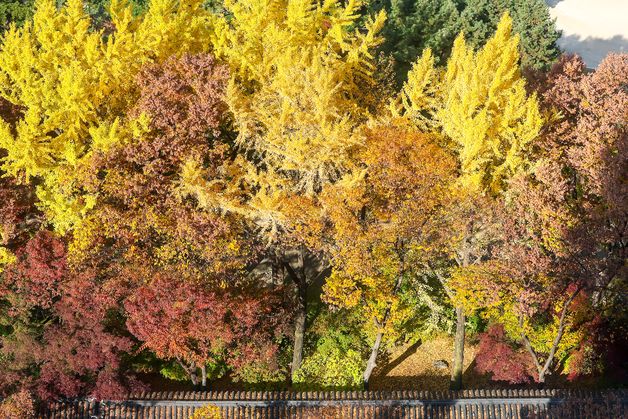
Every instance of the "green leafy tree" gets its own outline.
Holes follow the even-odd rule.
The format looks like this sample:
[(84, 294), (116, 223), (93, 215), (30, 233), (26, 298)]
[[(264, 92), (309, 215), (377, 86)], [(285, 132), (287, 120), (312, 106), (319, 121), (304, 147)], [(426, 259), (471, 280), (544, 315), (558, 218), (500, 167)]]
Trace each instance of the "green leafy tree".
[(0, 29), (3, 33), (8, 28), (11, 23), (15, 23), (17, 26), (21, 26), (24, 22), (30, 18), (33, 14), (34, 0), (4, 0), (0, 2)]
[(362, 375), (365, 364), (365, 355), (369, 349), (360, 311), (341, 309), (336, 311), (325, 310), (315, 318), (310, 329), (311, 335), (309, 346), (312, 346), (310, 355), (304, 358), (303, 362), (293, 377), (293, 383), (299, 390), (306, 390), (332, 388), (361, 388), (363, 383)]

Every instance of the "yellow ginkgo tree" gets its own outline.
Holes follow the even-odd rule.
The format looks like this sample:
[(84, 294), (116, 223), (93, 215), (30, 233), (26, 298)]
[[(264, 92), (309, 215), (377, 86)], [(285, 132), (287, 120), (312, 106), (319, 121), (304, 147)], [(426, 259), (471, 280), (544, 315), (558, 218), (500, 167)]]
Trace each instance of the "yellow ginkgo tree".
[[(472, 265), (481, 263), (490, 257), (493, 244), (498, 240), (499, 227), (495, 208), (502, 204), (502, 195), (511, 177), (528, 169), (531, 163), (528, 158), (532, 142), (539, 136), (544, 121), (536, 96), (527, 94), (519, 63), (519, 36), (512, 33), (512, 18), (506, 13), (502, 18), (495, 33), (478, 52), (466, 44), (463, 32), (455, 40), (451, 56), (444, 69), (435, 68), (432, 52), (427, 48), (410, 71), (398, 101), (391, 106), (393, 113), (401, 113), (412, 120), (419, 129), (439, 132), (448, 139), (448, 146), (458, 157), (459, 176), (455, 187), (458, 204), (452, 207), (449, 216), (452, 235), (450, 256), (444, 266), (453, 265), (457, 271), (466, 271)], [(456, 306), (457, 322), (451, 385), (458, 389), (461, 385), (463, 365), (465, 315), (463, 306)], [(456, 290), (448, 286), (446, 277), (432, 264), (433, 271), (441, 278), (453, 304)]]
[[(382, 102), (374, 78), (375, 63), (373, 52), (382, 40), (378, 35), (386, 18), (383, 12), (361, 25), (360, 10), (364, 3), (359, 0), (226, 0), (226, 16), (215, 15), (212, 24), (212, 43), (216, 56), (230, 65), (231, 77), (226, 96), (237, 137), (235, 142), (241, 156), (234, 161), (232, 181), (218, 197), (215, 193), (216, 185), (209, 176), (203, 176), (202, 165), (192, 161), (184, 165), (181, 190), (196, 197), (204, 209), (237, 212), (245, 215), (256, 226), (268, 245), (268, 253), (295, 284), (298, 296), (292, 369), (293, 374), (301, 364), (307, 305), (306, 291), (324, 267), (320, 259), (312, 261), (313, 254), (321, 252), (317, 245), (323, 210), (318, 197), (323, 187), (344, 177), (357, 175), (361, 170), (354, 158), (354, 151), (363, 147), (362, 126)], [(232, 185), (237, 185), (243, 193), (231, 193)]]
[(102, 125), (113, 125), (133, 103), (136, 93), (134, 77), (143, 64), (162, 61), (171, 55), (208, 50), (209, 12), (203, 11), (201, 0), (152, 0), (144, 16), (134, 17), (130, 8), (117, 0), (110, 2), (112, 31), (94, 30), (81, 0), (69, 0), (59, 10), (54, 0), (39, 0), (32, 20), (19, 29), (12, 25), (3, 36), (0, 48), (0, 95), (21, 110), (22, 115), (13, 128), (4, 121), (0, 123), (0, 149), (7, 150), (2, 162), (2, 170), (24, 182), (37, 177), (39, 205), (59, 232), (64, 232), (73, 228), (95, 204), (97, 195), (83, 188), (81, 179), (93, 145), (96, 141), (93, 134)]
[(368, 22), (364, 28), (358, 28), (359, 11), (363, 1), (315, 0), (232, 0), (224, 2), (230, 16), (215, 21), (214, 47), (216, 54), (228, 62), (233, 73), (227, 96), (238, 134), (237, 142), (243, 148), (252, 152), (265, 164), (304, 192), (314, 193), (322, 184), (339, 179), (348, 169), (349, 151), (362, 141), (357, 129), (377, 104), (373, 76), (374, 67), (373, 50), (382, 42), (378, 35), (386, 19), (383, 12)]
[(539, 135), (543, 122), (536, 96), (527, 94), (519, 65), (519, 36), (512, 33), (512, 19), (505, 13), (496, 32), (478, 52), (466, 44), (462, 33), (456, 38), (451, 56), (444, 70), (436, 69), (431, 51), (427, 49), (410, 71), (402, 93), (402, 102), (405, 113), (422, 126), (426, 125), (426, 118), (431, 120), (433, 125), (451, 139), (451, 148), (458, 153), (461, 172), (460, 182), (467, 188), (476, 188), (496, 194), (503, 190), (505, 180), (526, 167), (526, 154), (532, 141)]

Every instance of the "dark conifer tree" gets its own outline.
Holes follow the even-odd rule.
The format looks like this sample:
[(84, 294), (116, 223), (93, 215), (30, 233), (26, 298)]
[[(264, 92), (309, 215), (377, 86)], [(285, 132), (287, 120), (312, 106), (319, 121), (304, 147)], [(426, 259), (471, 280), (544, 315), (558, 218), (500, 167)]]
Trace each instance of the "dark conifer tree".
[(397, 73), (400, 79), (404, 79), (412, 64), (425, 48), (431, 48), (438, 63), (442, 63), (449, 56), (455, 37), (462, 28), (458, 9), (459, 5), (458, 0), (384, 0), (373, 2), (371, 7), (375, 9), (384, 7), (388, 12), (388, 20), (384, 32), (385, 42), (382, 47), (383, 52), (390, 55), (395, 59)]
[(381, 48), (384, 53), (394, 58), (398, 82), (404, 81), (410, 67), (427, 47), (431, 48), (437, 63), (442, 64), (449, 56), (454, 38), (460, 31), (464, 31), (467, 42), (477, 48), (482, 47), (495, 31), (501, 16), (507, 11), (511, 14), (514, 29), (521, 37), (522, 66), (542, 70), (548, 69), (561, 52), (556, 43), (560, 35), (555, 26), (555, 21), (550, 17), (548, 7), (544, 0), (370, 0), (368, 8), (371, 13), (383, 9), (388, 13), (388, 19), (384, 31), (385, 41)]
[(514, 30), (521, 35), (522, 66), (539, 70), (545, 70), (549, 69), (559, 56), (561, 52), (557, 42), (561, 35), (555, 25), (555, 19), (551, 18), (548, 7), (543, 0), (511, 0), (512, 4), (510, 8), (513, 19)]

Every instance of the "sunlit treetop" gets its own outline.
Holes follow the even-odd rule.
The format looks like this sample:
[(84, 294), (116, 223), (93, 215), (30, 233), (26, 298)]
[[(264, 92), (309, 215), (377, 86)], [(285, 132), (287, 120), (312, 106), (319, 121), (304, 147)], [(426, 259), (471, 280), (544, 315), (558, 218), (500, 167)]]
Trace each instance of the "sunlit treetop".
[(217, 55), (228, 62), (232, 71), (232, 80), (227, 93), (230, 108), (234, 115), (234, 124), (239, 133), (237, 141), (240, 146), (254, 153), (262, 164), (266, 165), (307, 193), (312, 193), (325, 183), (336, 180), (347, 170), (349, 151), (362, 141), (356, 129), (379, 103), (373, 77), (374, 66), (373, 51), (381, 41), (378, 35), (386, 18), (383, 12), (368, 21), (364, 28), (357, 25), (362, 1), (264, 0), (225, 1), (229, 16), (217, 19), (214, 24), (213, 44)]
[(114, 124), (135, 99), (134, 76), (143, 65), (150, 62), (160, 62), (172, 55), (206, 50), (209, 46), (207, 40), (207, 15), (199, 0), (152, 0), (145, 15), (134, 18), (131, 8), (116, 0), (111, 3), (111, 30), (106, 33), (90, 29), (90, 19), (81, 0), (70, 0), (58, 10), (53, 0), (40, 0), (32, 20), (19, 29), (13, 26), (4, 34), (0, 52), (0, 95), (21, 109), (23, 114), (13, 131), (5, 122), (0, 124), (0, 148), (7, 150), (2, 166), (3, 170), (23, 181), (36, 177), (42, 180), (38, 189), (41, 206), (58, 229), (64, 231), (70, 228), (94, 205), (96, 197), (80, 193), (75, 171), (81, 160), (87, 158), (94, 144), (93, 129), (103, 124)]
[(512, 19), (505, 13), (496, 32), (478, 52), (466, 44), (462, 33), (456, 38), (450, 59), (442, 72), (434, 68), (434, 58), (427, 48), (408, 74), (408, 81), (403, 87), (402, 101), (406, 114), (413, 118), (420, 128), (440, 130), (451, 139), (451, 147), (458, 153), (461, 171), (461, 183), (464, 187), (485, 189), (492, 193), (497, 193), (504, 188), (504, 181), (527, 166), (526, 153), (532, 141), (538, 137), (543, 121), (535, 95), (528, 96), (519, 66), (519, 35), (512, 35)]

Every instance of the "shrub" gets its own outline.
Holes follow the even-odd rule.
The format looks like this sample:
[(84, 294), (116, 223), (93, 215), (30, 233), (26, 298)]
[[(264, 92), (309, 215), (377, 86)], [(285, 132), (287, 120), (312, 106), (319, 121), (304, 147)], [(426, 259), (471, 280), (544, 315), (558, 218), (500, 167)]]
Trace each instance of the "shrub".
[(486, 333), (480, 334), (480, 342), (478, 352), (476, 359), (476, 371), (483, 374), (491, 374), (491, 379), (495, 381), (505, 381), (513, 384), (530, 383), (533, 379), (533, 368), (530, 364), (530, 357), (507, 340), (503, 325), (499, 324), (490, 327)]
[(221, 418), (220, 412), (220, 408), (217, 406), (209, 404), (195, 410), (193, 415), (192, 415), (191, 419), (217, 419)]

